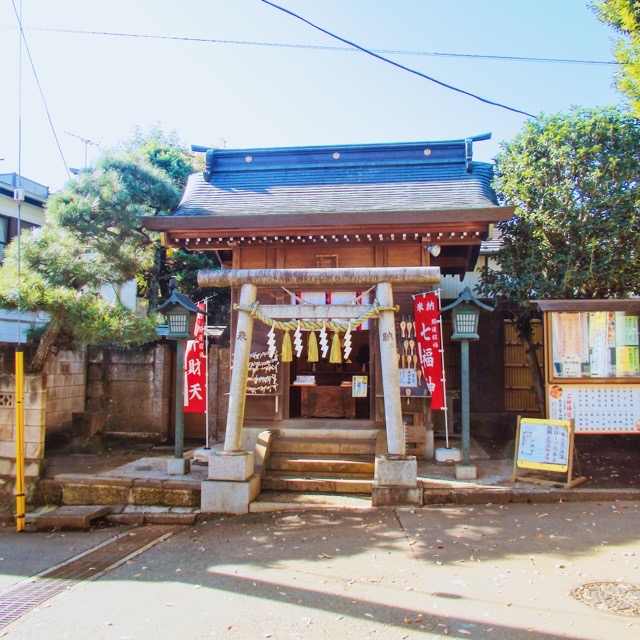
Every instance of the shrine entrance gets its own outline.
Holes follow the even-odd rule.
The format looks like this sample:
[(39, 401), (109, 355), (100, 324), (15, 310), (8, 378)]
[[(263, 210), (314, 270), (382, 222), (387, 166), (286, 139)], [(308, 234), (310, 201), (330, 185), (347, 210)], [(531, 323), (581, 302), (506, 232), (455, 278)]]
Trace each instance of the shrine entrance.
[[(334, 412), (356, 416), (355, 402), (345, 405), (340, 393), (346, 384), (317, 385), (319, 375), (336, 378), (346, 375), (344, 370), (313, 371), (313, 365), (329, 355), (329, 364), (352, 366), (353, 335), (364, 322), (376, 319), (378, 339), (377, 349), (383, 398), (387, 453), (377, 456), (373, 495), (377, 489), (383, 500), (412, 500), (418, 495), (416, 457), (407, 455), (401, 405), (395, 321), (396, 308), (393, 303), (393, 284), (427, 287), (439, 284), (439, 269), (431, 267), (403, 267), (396, 268), (219, 270), (198, 272), (198, 282), (201, 287), (241, 287), (238, 303), (234, 305), (237, 315), (228, 411), (223, 450), (210, 456), (208, 478), (202, 485), (202, 511), (244, 512), (260, 490), (260, 478), (254, 471), (254, 452), (243, 449), (243, 431), (253, 345), (254, 323), (256, 319), (269, 326), (266, 353), (272, 367), (278, 360), (289, 364), (303, 353), (303, 330), (307, 330), (307, 361), (312, 365), (310, 373), (296, 373), (291, 385), (300, 387), (299, 412), (322, 412), (329, 403), (326, 397), (313, 398), (308, 392), (303, 395), (302, 388), (324, 388), (331, 396)], [(258, 286), (318, 289), (338, 287), (343, 288), (373, 286), (375, 291), (372, 304), (355, 306), (348, 304), (265, 305), (258, 302)], [(352, 379), (348, 393), (351, 398), (368, 397), (368, 376), (345, 372)], [(366, 342), (357, 340), (362, 351), (360, 366), (365, 365)], [(276, 330), (284, 332), (280, 349), (276, 344)], [(279, 395), (275, 395), (275, 408), (277, 414)], [(287, 410), (291, 411), (296, 400), (291, 400)]]
[[(303, 353), (301, 358), (294, 358), (289, 367), (289, 420), (305, 420), (338, 419), (345, 420), (344, 427), (349, 428), (348, 420), (373, 420), (375, 410), (372, 406), (372, 391), (375, 387), (371, 355), (375, 348), (370, 342), (375, 336), (375, 321), (368, 321), (373, 330), (359, 328), (351, 332), (351, 352), (338, 363), (332, 363), (325, 359), (311, 363), (307, 358), (308, 353)], [(344, 336), (340, 346), (344, 355)]]

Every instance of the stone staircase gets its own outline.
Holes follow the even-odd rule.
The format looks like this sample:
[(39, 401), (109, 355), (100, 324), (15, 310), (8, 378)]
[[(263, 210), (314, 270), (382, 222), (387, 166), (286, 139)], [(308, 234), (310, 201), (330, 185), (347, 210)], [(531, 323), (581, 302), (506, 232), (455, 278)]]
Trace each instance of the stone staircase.
[(350, 432), (327, 433), (323, 430), (290, 430), (273, 433), (265, 460), (261, 487), (263, 492), (292, 492), (312, 494), (363, 494), (370, 495), (373, 480), (377, 430), (373, 429), (364, 429)]

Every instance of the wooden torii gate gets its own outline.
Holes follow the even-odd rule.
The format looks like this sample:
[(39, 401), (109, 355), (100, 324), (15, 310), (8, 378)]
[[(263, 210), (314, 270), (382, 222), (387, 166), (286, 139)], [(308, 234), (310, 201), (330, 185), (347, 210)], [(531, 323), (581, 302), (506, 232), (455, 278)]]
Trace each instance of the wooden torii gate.
[[(248, 504), (259, 494), (259, 479), (254, 474), (253, 452), (242, 450), (242, 435), (250, 354), (258, 287), (277, 287), (330, 289), (352, 287), (357, 289), (376, 285), (375, 305), (358, 305), (358, 313), (363, 314), (371, 311), (377, 313), (388, 455), (376, 460), (376, 481), (386, 487), (415, 487), (416, 470), (411, 480), (411, 468), (416, 466), (415, 457), (406, 455), (399, 386), (395, 324), (395, 308), (393, 302), (393, 285), (413, 285), (424, 287), (440, 284), (440, 270), (435, 267), (383, 267), (379, 268), (285, 269), (263, 269), (198, 271), (198, 283), (200, 287), (240, 287), (240, 294), (224, 448), (210, 457), (208, 479), (202, 485), (202, 511), (240, 513), (248, 511)], [(312, 317), (316, 319), (354, 318), (354, 305), (275, 305), (264, 308), (268, 315), (291, 318)]]

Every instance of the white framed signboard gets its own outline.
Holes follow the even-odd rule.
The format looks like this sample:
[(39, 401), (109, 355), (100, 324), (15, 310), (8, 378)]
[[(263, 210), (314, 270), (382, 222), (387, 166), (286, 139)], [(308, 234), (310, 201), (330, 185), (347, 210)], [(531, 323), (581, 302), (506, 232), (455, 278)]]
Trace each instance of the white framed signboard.
[[(514, 466), (512, 480), (516, 480), (571, 488), (586, 481), (584, 475), (573, 479), (574, 437), (573, 421), (568, 420), (536, 419), (519, 417), (515, 447)], [(527, 476), (526, 472), (542, 473), (555, 476), (555, 480), (538, 476)]]
[(552, 384), (548, 385), (548, 416), (554, 420), (574, 420), (575, 433), (640, 433), (640, 386), (620, 384)]

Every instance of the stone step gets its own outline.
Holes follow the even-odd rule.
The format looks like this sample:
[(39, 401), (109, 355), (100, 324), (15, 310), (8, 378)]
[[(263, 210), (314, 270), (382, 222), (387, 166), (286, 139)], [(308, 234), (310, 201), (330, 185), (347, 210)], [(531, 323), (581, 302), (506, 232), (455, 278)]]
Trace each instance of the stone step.
[(295, 457), (285, 454), (274, 454), (269, 457), (267, 464), (267, 472), (290, 471), (299, 472), (303, 475), (310, 473), (319, 473), (329, 476), (345, 477), (345, 473), (350, 477), (373, 477), (375, 463), (371, 460), (355, 460), (340, 458), (323, 458)]
[(371, 497), (365, 494), (347, 495), (311, 493), (281, 492), (273, 491), (263, 491), (249, 506), (249, 513), (255, 513), (326, 509), (368, 509), (372, 507)]
[(339, 478), (322, 477), (312, 478), (289, 476), (275, 476), (267, 475), (262, 480), (262, 491), (289, 491), (303, 493), (321, 493), (360, 494), (371, 494), (372, 479), (347, 478), (343, 479)]
[(375, 455), (376, 449), (376, 444), (375, 439), (352, 439), (326, 440), (311, 438), (303, 438), (275, 437), (271, 443), (271, 452), (276, 453), (316, 454), (329, 455)]
[(201, 481), (195, 478), (144, 478), (95, 476), (88, 474), (57, 474), (54, 479), (61, 487), (62, 505), (126, 505), (184, 507), (200, 507)]

